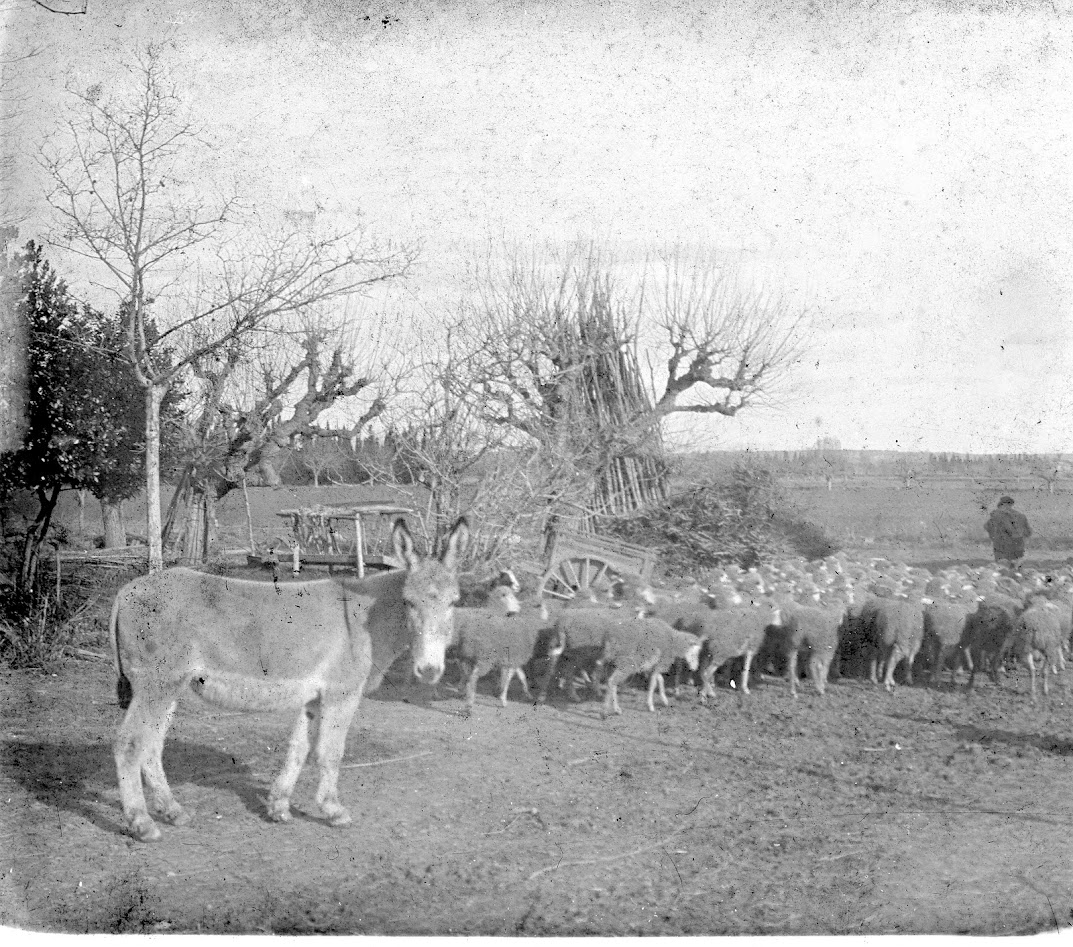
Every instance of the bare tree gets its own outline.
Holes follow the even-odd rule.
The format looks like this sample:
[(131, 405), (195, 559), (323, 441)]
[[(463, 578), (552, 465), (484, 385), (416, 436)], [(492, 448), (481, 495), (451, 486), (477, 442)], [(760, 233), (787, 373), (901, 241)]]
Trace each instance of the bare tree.
[[(127, 335), (127, 352), (147, 401), (146, 444), (147, 531), (150, 571), (162, 568), (159, 454), (159, 406), (164, 393), (180, 377), (214, 359), (236, 365), (248, 356), (245, 340), (260, 329), (283, 324), (312, 305), (365, 290), (373, 284), (405, 275), (414, 255), (408, 248), (383, 252), (369, 246), (360, 231), (325, 235), (285, 228), (259, 238), (238, 227), (239, 204), (234, 198), (207, 201), (204, 184), (183, 177), (205, 150), (194, 126), (187, 120), (155, 47), (149, 47), (136, 59), (136, 88), (126, 98), (107, 99), (100, 86), (71, 91), (78, 111), (67, 124), (69, 143), (50, 147), (41, 161), (53, 184), (48, 199), (60, 221), (57, 243), (103, 265), (122, 301)], [(183, 271), (206, 257), (197, 287), (184, 283)], [(166, 294), (183, 305), (170, 319), (160, 303)], [(145, 330), (151, 309), (162, 330), (155, 340)], [(162, 368), (162, 351), (171, 351), (170, 367)], [(178, 351), (175, 346), (182, 338), (197, 340)]]
[(668, 350), (665, 381), (661, 385), (653, 379), (654, 407), (649, 419), (653, 424), (674, 413), (714, 414), (730, 418), (775, 390), (800, 352), (804, 313), (795, 313), (784, 299), (743, 284), (735, 268), (709, 253), (688, 254), (679, 250), (665, 255), (652, 293), (648, 294), (643, 316), (664, 333), (659, 345)]
[[(801, 321), (783, 301), (743, 288), (714, 257), (670, 253), (663, 261), (662, 273), (627, 290), (615, 276), (615, 262), (589, 249), (554, 259), (509, 254), (504, 269), (484, 275), (477, 301), (467, 307), (460, 326), (473, 352), (458, 379), (458, 397), (469, 397), (487, 425), (511, 431), (514, 444), (539, 448), (544, 474), (540, 492), (567, 518), (583, 526), (591, 516), (624, 513), (664, 496), (666, 468), (663, 458), (662, 423), (672, 414), (713, 414), (729, 418), (775, 390), (798, 352)], [(647, 378), (640, 370), (641, 361), (662, 350), (666, 367), (661, 376), (650, 364)]]
[(347, 457), (340, 446), (338, 433), (323, 429), (314, 431), (309, 435), (302, 438), (302, 442), (297, 452), (297, 460), (313, 476), (313, 485), (316, 489), (322, 485), (322, 479), (326, 478), (330, 481), (341, 473)]
[(182, 544), (182, 559), (198, 561), (207, 558), (214, 542), (215, 503), (249, 477), (274, 485), (279, 483), (277, 466), (280, 455), (298, 441), (308, 440), (319, 431), (319, 418), (330, 408), (347, 408), (351, 419), (346, 436), (357, 436), (383, 412), (391, 393), (390, 366), (380, 365), (378, 375), (360, 369), (378, 362), (378, 347), (365, 338), (360, 360), (357, 340), (345, 332), (336, 320), (323, 316), (305, 316), (299, 328), (283, 331), (256, 330), (192, 364), (191, 397), (184, 439), (184, 462), (164, 525), (164, 542), (168, 542), (178, 518), (185, 524), (175, 541)]

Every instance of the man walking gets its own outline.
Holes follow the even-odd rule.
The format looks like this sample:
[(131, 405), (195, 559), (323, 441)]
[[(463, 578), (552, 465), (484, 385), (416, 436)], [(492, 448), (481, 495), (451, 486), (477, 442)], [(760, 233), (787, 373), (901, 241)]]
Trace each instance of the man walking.
[(1013, 508), (1014, 499), (1004, 495), (998, 502), (997, 507), (991, 514), (984, 527), (992, 541), (996, 561), (1007, 560), (1016, 565), (1025, 554), (1024, 540), (1033, 534), (1025, 516)]

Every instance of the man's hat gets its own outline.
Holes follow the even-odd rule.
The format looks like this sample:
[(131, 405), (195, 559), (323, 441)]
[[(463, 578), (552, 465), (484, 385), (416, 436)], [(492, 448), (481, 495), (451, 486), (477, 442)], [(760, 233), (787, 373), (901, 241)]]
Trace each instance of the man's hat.
[(997, 506), (1009, 505), (1013, 505), (1015, 501), (1012, 497), (1008, 496), (1004, 496), (999, 499)]

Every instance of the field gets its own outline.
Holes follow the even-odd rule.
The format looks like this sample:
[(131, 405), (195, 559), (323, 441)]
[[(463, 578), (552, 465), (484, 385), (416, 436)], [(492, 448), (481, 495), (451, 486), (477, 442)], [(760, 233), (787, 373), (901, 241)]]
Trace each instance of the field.
[[(901, 686), (891, 695), (860, 680), (833, 681), (822, 699), (808, 688), (794, 701), (784, 681), (758, 675), (749, 697), (724, 688), (707, 707), (684, 695), (650, 715), (638, 690), (627, 690), (621, 717), (601, 721), (597, 702), (498, 705), (486, 683), (471, 714), (456, 695), (389, 680), (364, 703), (348, 742), (339, 791), (356, 816), (351, 828), (330, 829), (316, 816), (310, 772), (299, 783), (294, 824), (267, 823), (261, 801), (279, 764), (291, 721), (283, 714), (230, 714), (188, 698), (181, 705), (164, 755), (172, 785), (196, 818), (155, 845), (140, 845), (122, 834), (110, 743), (118, 715), (112, 670), (106, 662), (71, 660), (54, 675), (0, 673), (0, 923), (34, 929), (109, 932), (331, 932), (414, 934), (723, 934), (1032, 933), (1073, 923), (1073, 799), (1068, 791), (1069, 758), (1073, 753), (1073, 704), (1062, 686), (1031, 706), (1026, 671), (1013, 672), (997, 687), (985, 678), (973, 691)], [(984, 559), (983, 510), (975, 490), (849, 490), (795, 489), (796, 502), (829, 531), (865, 554)], [(1015, 494), (1037, 531), (1039, 557), (1065, 559), (1073, 531), (1066, 496)], [(253, 491), (255, 529), (275, 527), (273, 511), (314, 494), (312, 490)], [(245, 546), (241, 494), (224, 506), (225, 534)], [(350, 492), (323, 488), (318, 502), (347, 502)]]

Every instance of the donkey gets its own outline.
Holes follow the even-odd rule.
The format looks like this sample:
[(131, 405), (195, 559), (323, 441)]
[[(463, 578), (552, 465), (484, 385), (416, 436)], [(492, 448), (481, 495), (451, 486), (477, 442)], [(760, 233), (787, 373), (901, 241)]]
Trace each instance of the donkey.
[(417, 679), (434, 684), (443, 673), (446, 650), (454, 635), (453, 610), (459, 596), (457, 565), (470, 533), (465, 518), (454, 524), (440, 558), (419, 557), (404, 521), (398, 519), (392, 533), (395, 554), (405, 568), (360, 579), (346, 577), (282, 584), (234, 579), (176, 567), (132, 582), (119, 590), (111, 614), (111, 636), (115, 652), (120, 707), (126, 710), (113, 747), (125, 824), (139, 841), (157, 841), (162, 833), (148, 812), (142, 784), (143, 777), (162, 821), (183, 826), (190, 818), (171, 793), (162, 766), (163, 743), (180, 695), (188, 688), (211, 703), (243, 711), (299, 709), (282, 771), (272, 784), (267, 801), (268, 817), (281, 823), (290, 820), (290, 798), (310, 748), (309, 721), (316, 721), (316, 755), (320, 777), (315, 799), (331, 826), (351, 823), (351, 813), (338, 801), (337, 780), (346, 737), (364, 692), (373, 692), (394, 660), (409, 649)]

